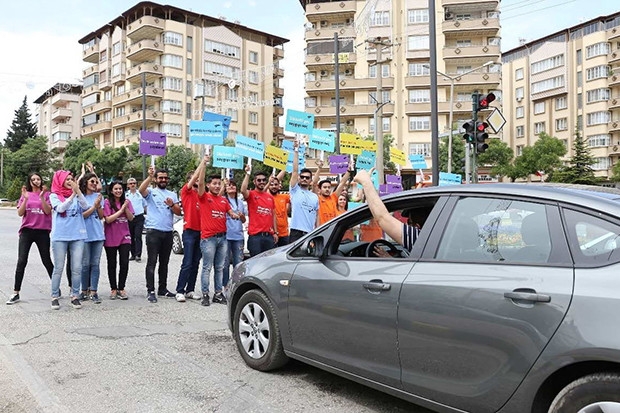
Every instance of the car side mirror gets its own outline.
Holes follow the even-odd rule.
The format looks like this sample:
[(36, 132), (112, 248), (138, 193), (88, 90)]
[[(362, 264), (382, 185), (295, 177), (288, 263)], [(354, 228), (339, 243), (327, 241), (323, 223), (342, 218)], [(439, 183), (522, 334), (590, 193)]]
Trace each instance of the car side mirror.
[(303, 248), (307, 256), (319, 258), (323, 255), (324, 247), (323, 236), (317, 236), (317, 237), (307, 240)]

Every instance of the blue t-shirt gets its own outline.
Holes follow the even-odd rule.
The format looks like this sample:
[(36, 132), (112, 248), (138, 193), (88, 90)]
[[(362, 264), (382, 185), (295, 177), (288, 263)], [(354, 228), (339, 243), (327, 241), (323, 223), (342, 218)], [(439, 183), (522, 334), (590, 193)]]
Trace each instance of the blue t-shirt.
[(318, 209), (319, 207), (319, 200), (317, 194), (309, 190), (303, 189), (297, 184), (290, 189), (291, 209), (291, 216), (290, 229), (293, 229), (305, 232), (310, 232), (315, 228)]
[(144, 208), (146, 204), (143, 197), (142, 196), (139, 191), (136, 191), (133, 195), (130, 190), (125, 193), (126, 199), (130, 200), (134, 209), (135, 215), (136, 216), (142, 215), (145, 211)]
[(50, 204), (53, 210), (52, 215), (52, 228), (50, 236), (51, 241), (66, 241), (85, 240), (87, 236), (86, 228), (82, 214), (84, 210), (79, 204), (77, 198), (73, 199), (65, 212), (59, 213), (56, 208), (62, 204), (57, 195), (53, 193), (50, 196)]
[(173, 216), (174, 214), (171, 208), (164, 202), (167, 198), (171, 198), (175, 204), (179, 202), (177, 195), (173, 192), (166, 189), (154, 188), (148, 188), (148, 195), (144, 198), (146, 202), (148, 210), (145, 221), (145, 228), (149, 229), (153, 229), (165, 232), (169, 232), (173, 231)]
[[(85, 242), (105, 241), (105, 237), (103, 225), (102, 220), (99, 218), (98, 211), (94, 210), (92, 214), (85, 218), (84, 219), (86, 229), (87, 233), (87, 238)], [(93, 206), (96, 200), (100, 193), (92, 193), (91, 195), (83, 195), (90, 209)], [(103, 207), (103, 199), (102, 201), (99, 207)]]
[[(226, 216), (227, 236), (227, 240), (244, 240), (243, 227), (243, 223), (238, 219), (234, 219), (227, 215)], [(245, 204), (241, 198), (232, 198), (226, 197), (233, 211), (239, 213), (243, 213), (247, 217), (248, 213), (247, 208)]]

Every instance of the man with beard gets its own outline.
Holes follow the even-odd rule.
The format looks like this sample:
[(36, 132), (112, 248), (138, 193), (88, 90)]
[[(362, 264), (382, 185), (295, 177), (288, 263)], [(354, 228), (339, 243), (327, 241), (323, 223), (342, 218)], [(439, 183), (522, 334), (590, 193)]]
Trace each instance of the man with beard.
[(313, 176), (312, 171), (306, 168), (299, 171), (299, 158), (298, 154), (299, 146), (299, 142), (295, 141), (294, 145), (293, 166), (293, 170), (291, 175), (290, 184), (291, 210), (292, 209), (289, 240), (291, 244), (314, 229), (317, 223), (317, 215), (319, 204), (317, 195), (310, 190)]
[(242, 183), (240, 191), (248, 205), (249, 224), (248, 225), (248, 249), (252, 257), (270, 249), (274, 248), (278, 240), (276, 217), (274, 213), (275, 205), (273, 197), (270, 193), (265, 191), (267, 183), (267, 174), (261, 171), (254, 173), (254, 190), (248, 190), (249, 180), (251, 172), (251, 166), (247, 164), (245, 168), (246, 174)]
[(285, 193), (280, 193), (282, 185), (281, 182), (285, 172), (283, 169), (277, 176), (271, 176), (268, 189), (270, 194), (273, 196), (275, 205), (276, 225), (276, 232), (278, 235), (278, 240), (276, 244), (277, 247), (283, 246), (289, 244), (289, 230), (288, 217), (290, 214), (290, 195)]
[[(173, 243), (173, 215), (181, 215), (181, 209), (177, 195), (173, 192), (166, 189), (169, 179), (167, 170), (160, 169), (156, 170), (151, 165), (148, 175), (140, 186), (139, 191), (146, 201), (148, 212), (145, 222), (146, 233), (147, 261), (145, 273), (148, 298), (149, 302), (156, 303), (154, 275), (157, 262), (159, 259), (158, 280), (158, 288), (157, 295), (165, 297), (174, 298), (175, 294), (167, 290), (168, 265)], [(156, 183), (156, 188), (149, 188), (149, 186), (154, 179)]]
[[(327, 179), (320, 180), (314, 190), (318, 196), (319, 202), (318, 219), (317, 226), (320, 226), (338, 215), (338, 198), (348, 185), (352, 165), (349, 165), (349, 168), (345, 174), (341, 177), (337, 187), (333, 192), (331, 181)], [(317, 163), (319, 169), (323, 167), (323, 162), (319, 160)]]

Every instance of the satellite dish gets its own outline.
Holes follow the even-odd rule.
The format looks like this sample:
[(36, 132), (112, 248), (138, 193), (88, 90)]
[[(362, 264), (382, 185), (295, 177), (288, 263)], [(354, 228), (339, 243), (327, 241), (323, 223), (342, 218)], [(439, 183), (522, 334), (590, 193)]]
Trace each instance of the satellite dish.
[(229, 80), (227, 84), (230, 89), (232, 89), (236, 87), (237, 85), (236, 81), (234, 79), (230, 79), (232, 80)]

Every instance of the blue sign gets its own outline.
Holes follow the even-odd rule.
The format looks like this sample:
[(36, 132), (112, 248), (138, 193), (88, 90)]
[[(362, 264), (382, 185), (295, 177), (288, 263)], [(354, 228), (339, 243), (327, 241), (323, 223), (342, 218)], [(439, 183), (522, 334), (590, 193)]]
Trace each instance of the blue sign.
[(335, 144), (335, 133), (318, 129), (313, 129), (309, 138), (309, 148), (318, 150), (322, 150), (328, 152), (334, 152)]
[[(289, 151), (289, 155), (286, 168), (286, 172), (292, 173), (293, 169), (293, 165), (294, 147), (293, 141), (287, 140), (282, 141), (281, 149)], [(298, 161), (299, 170), (305, 168), (305, 154), (306, 146), (300, 146), (298, 150), (298, 155), (299, 163)]]
[(264, 143), (260, 141), (241, 135), (237, 135), (236, 138), (235, 154), (258, 160), (262, 162), (264, 158)]
[(313, 129), (314, 125), (314, 115), (309, 113), (292, 110), (288, 109), (286, 119), (285, 130), (290, 132), (303, 134), (310, 135)]
[(439, 180), (438, 184), (439, 186), (460, 185), (462, 184), (462, 178), (460, 174), (454, 174), (450, 173), (440, 172), (439, 175)]
[(360, 155), (356, 156), (356, 168), (361, 169), (369, 170), (375, 166), (376, 158), (376, 152), (366, 151), (368, 150), (363, 150)]
[(215, 146), (213, 149), (212, 160), (213, 158), (213, 167), (227, 169), (225, 168), (234, 169), (244, 169), (243, 156), (235, 154), (235, 147), (225, 146)]
[(189, 139), (190, 143), (195, 144), (220, 145), (224, 144), (223, 129), (222, 122), (218, 121), (202, 121), (190, 120), (189, 125)]
[(427, 169), (428, 167), (425, 159), (423, 155), (410, 155), (409, 157), (412, 167), (412, 169)]
[(204, 111), (202, 118), (203, 121), (222, 122), (222, 134), (224, 140), (227, 137), (229, 128), (231, 121), (231, 117), (215, 113)]

